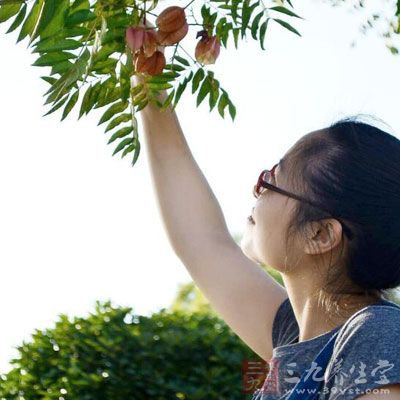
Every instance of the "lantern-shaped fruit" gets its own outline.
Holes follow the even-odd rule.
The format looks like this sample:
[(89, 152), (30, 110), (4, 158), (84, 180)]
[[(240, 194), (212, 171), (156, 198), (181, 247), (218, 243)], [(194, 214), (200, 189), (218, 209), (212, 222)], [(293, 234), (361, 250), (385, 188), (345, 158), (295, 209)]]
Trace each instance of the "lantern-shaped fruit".
[(135, 68), (136, 72), (142, 73), (146, 73), (150, 75), (157, 75), (162, 73), (164, 68), (166, 64), (166, 60), (162, 51), (156, 50), (151, 57), (146, 57), (143, 51), (140, 51), (138, 55), (134, 58), (135, 62)]
[(213, 36), (209, 37), (206, 34), (197, 44), (195, 50), (195, 57), (198, 62), (205, 64), (214, 64), (219, 55), (220, 51), (220, 42), (217, 36)]

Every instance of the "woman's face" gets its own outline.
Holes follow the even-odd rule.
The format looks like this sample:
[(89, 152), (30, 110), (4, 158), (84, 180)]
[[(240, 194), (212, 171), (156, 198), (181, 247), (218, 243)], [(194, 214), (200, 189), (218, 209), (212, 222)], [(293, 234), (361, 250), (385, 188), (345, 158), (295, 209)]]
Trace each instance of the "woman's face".
[[(242, 250), (246, 256), (258, 263), (262, 263), (281, 271), (285, 271), (286, 253), (285, 245), (286, 235), (286, 231), (292, 211), (296, 201), (284, 195), (268, 189), (264, 189), (264, 191), (256, 201), (252, 214), (255, 223), (248, 221), (246, 227), (243, 237), (240, 244)], [(290, 191), (285, 180), (285, 166), (280, 164), (275, 169), (276, 181), (272, 180), (271, 183), (278, 187)], [(296, 251), (291, 245), (291, 252)]]

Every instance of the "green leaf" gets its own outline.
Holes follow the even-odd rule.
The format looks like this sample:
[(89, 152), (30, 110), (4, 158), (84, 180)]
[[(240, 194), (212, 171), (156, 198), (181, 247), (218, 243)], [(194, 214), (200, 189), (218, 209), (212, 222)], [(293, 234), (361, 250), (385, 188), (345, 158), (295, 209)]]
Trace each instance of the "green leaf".
[(172, 90), (171, 92), (165, 100), (161, 107), (163, 109), (165, 109), (170, 105), (175, 93), (175, 90)]
[(45, 54), (37, 59), (32, 65), (33, 66), (51, 66), (62, 61), (78, 57), (74, 54), (69, 52), (54, 52), (46, 54)]
[(269, 10), (273, 10), (282, 13), (287, 14), (287, 15), (302, 19), (304, 19), (296, 14), (290, 10), (284, 7), (280, 6), (275, 6), (277, 7), (273, 7), (269, 8)]
[(211, 14), (210, 18), (210, 22), (209, 22), (211, 26), (215, 26), (215, 22), (218, 16), (218, 13), (213, 13), (215, 14)]
[(79, 114), (78, 119), (79, 120), (85, 112), (88, 106), (88, 104), (91, 92), (93, 89), (94, 88), (90, 85), (88, 89), (86, 91), (84, 95), (82, 100)]
[(101, 83), (100, 84), (100, 88), (96, 90), (98, 91), (97, 95), (97, 100), (93, 108), (95, 109), (103, 107), (111, 103), (108, 100), (108, 95), (111, 89), (109, 88), (105, 82)]
[(51, 77), (44, 76), (40, 77), (40, 78), (52, 85), (57, 81), (57, 78)]
[(197, 103), (196, 101), (197, 107), (198, 107), (204, 99), (206, 96), (211, 90), (211, 86), (209, 81), (209, 77), (206, 77), (201, 85), (199, 93), (197, 97)]
[(236, 114), (236, 108), (230, 100), (229, 101), (229, 112), (231, 116), (232, 120), (233, 121), (234, 121)]
[(219, 91), (217, 90), (212, 90), (210, 93), (209, 99), (210, 113), (213, 110), (218, 101), (219, 95)]
[(201, 10), (201, 15), (203, 19), (203, 20), (207, 20), (208, 16), (209, 18), (210, 12), (210, 11), (208, 7), (204, 4), (203, 3)]
[(24, 39), (27, 35), (31, 35), (33, 32), (35, 28), (43, 3), (44, 0), (36, 0), (23, 24), (19, 35), (17, 41), (17, 43)]
[[(72, 84), (74, 84), (79, 77), (79, 71), (76, 67), (78, 63), (75, 63), (74, 67), (69, 70), (55, 82), (45, 94), (46, 95), (50, 93), (55, 93), (60, 92), (65, 88)], [(54, 101), (56, 99), (50, 99), (50, 101)]]
[[(124, 127), (120, 129), (113, 134), (109, 140), (107, 144), (109, 144), (116, 140), (116, 139), (124, 137), (131, 133), (133, 130), (133, 126), (127, 126), (129, 127)], [(133, 139), (132, 140), (133, 142)]]
[(112, 58), (108, 58), (108, 59), (101, 61), (92, 64), (91, 69), (92, 71), (96, 71), (98, 73), (108, 73), (114, 71), (115, 71), (118, 61), (118, 59)]
[(32, 36), (31, 41), (39, 35), (50, 23), (55, 16), (56, 7), (57, 3), (57, 0), (45, 0), (43, 9), (42, 10), (39, 22), (34, 35)]
[(126, 28), (122, 28), (116, 28), (108, 30), (103, 37), (100, 44), (104, 45), (111, 42), (116, 41), (124, 42), (123, 41), (125, 37)]
[(140, 153), (141, 147), (139, 140), (135, 136), (135, 143), (134, 141), (135, 149), (134, 156), (132, 161), (131, 164), (132, 168), (134, 166), (137, 160)]
[(176, 91), (175, 96), (174, 103), (173, 107), (175, 108), (178, 103), (180, 98), (182, 94), (186, 88), (188, 83), (192, 78), (193, 74), (191, 72), (190, 75), (184, 79), (184, 81), (179, 85), (177, 90)]
[(41, 52), (40, 53), (57, 51), (66, 50), (72, 50), (82, 47), (82, 42), (71, 39), (46, 38), (45, 40), (40, 41), (35, 44), (35, 48), (33, 51), (33, 53)]
[[(75, 69), (71, 68), (59, 78), (56, 81), (48, 90), (44, 95), (45, 95), (49, 94), (49, 98), (58, 92), (61, 92), (62, 90), (70, 85), (75, 83), (79, 76), (74, 70)], [(49, 100), (51, 101), (50, 102), (55, 100), (54, 98)]]
[(259, 41), (260, 39), (260, 45), (263, 51), (264, 49), (265, 51), (264, 44), (264, 40), (266, 32), (268, 26), (269, 18), (261, 25), (260, 30), (260, 36)]
[(232, 29), (232, 30), (234, 37), (235, 48), (237, 49), (238, 47), (238, 39), (240, 31), (240, 28), (236, 28)]
[(175, 59), (182, 64), (186, 66), (190, 66), (189, 62), (184, 58), (177, 55), (173, 58)]
[(96, 19), (96, 14), (95, 14), (89, 10), (80, 10), (68, 16), (65, 21), (65, 26), (70, 27), (81, 24), (81, 23), (89, 21)]
[(128, 137), (130, 138), (125, 138), (125, 139), (121, 141), (114, 151), (112, 155), (113, 156), (123, 149), (126, 146), (132, 143), (133, 143), (134, 139), (133, 137)]
[(222, 4), (224, 5), (219, 5), (218, 8), (223, 9), (230, 10), (231, 12), (231, 7), (232, 9), (231, 5), (227, 4)]
[(58, 74), (62, 75), (63, 74), (72, 68), (74, 64), (71, 62), (67, 60), (65, 60), (52, 65), (51, 74), (52, 75)]
[(62, 37), (69, 38), (79, 36), (88, 37), (90, 30), (87, 28), (83, 26), (78, 26), (70, 28), (65, 28), (61, 29), (57, 35), (58, 37)]
[(90, 4), (89, 0), (75, 0), (71, 7), (71, 12), (73, 13), (79, 10), (89, 10), (90, 8)]
[(240, 4), (242, 0), (232, 0), (231, 13), (232, 11), (232, 18), (235, 23), (236, 24), (237, 24), (238, 12), (237, 13), (239, 5)]
[(144, 85), (145, 84), (141, 83), (139, 84), (138, 84), (132, 88), (130, 92), (132, 97), (134, 97), (138, 95), (140, 92), (141, 94), (142, 88), (143, 90)]
[(242, 16), (242, 20), (241, 35), (242, 39), (245, 35), (248, 24), (251, 18), (251, 16), (255, 8), (259, 6), (259, 2), (257, 2), (250, 6), (250, 0), (245, 0), (243, 3)]
[(64, 109), (62, 116), (61, 121), (65, 119), (76, 104), (79, 97), (79, 90), (76, 90), (72, 95), (69, 100)]
[(139, 102), (137, 106), (136, 111), (137, 112), (141, 110), (147, 106), (149, 102), (149, 101), (147, 98)]
[(99, 96), (100, 91), (102, 87), (101, 82), (97, 82), (93, 87), (89, 95), (86, 106), (85, 107), (85, 113), (88, 114), (88, 113), (96, 104), (98, 102)]
[(90, 53), (88, 49), (86, 47), (86, 50), (84, 51), (76, 62), (76, 70), (79, 77), (80, 77), (85, 73), (87, 66), (87, 64), (90, 58)]
[(124, 122), (130, 121), (132, 117), (131, 118), (131, 114), (125, 113), (126, 114), (122, 114), (113, 119), (107, 126), (105, 130), (105, 133), (111, 130), (120, 124)]
[(220, 32), (215, 34), (219, 37), (222, 44), (226, 49), (227, 47), (227, 42), (229, 38), (229, 33), (232, 29), (231, 27), (231, 23), (228, 23), (223, 26), (223, 31), (218, 31)]
[(218, 107), (218, 111), (220, 115), (224, 118), (224, 111), (225, 107), (229, 104), (228, 97), (226, 93), (223, 93), (220, 98), (219, 100)]
[(116, 66), (118, 62), (118, 61), (116, 58), (108, 57), (100, 61), (93, 62), (93, 64), (92, 68), (95, 69), (101, 69), (112, 66)]
[[(108, 89), (103, 100), (103, 104), (101, 105), (107, 105), (113, 103), (118, 100), (122, 101), (122, 102), (126, 102), (127, 100), (124, 101), (121, 98), (121, 87), (119, 86), (114, 86), (116, 87), (108, 88)], [(97, 106), (100, 102), (100, 94), (99, 97), (98, 103)]]
[(173, 107), (175, 108), (179, 101), (181, 96), (183, 93), (186, 87), (186, 85), (185, 81), (181, 83), (180, 83), (176, 91), (174, 100)]
[(264, 14), (264, 11), (263, 11), (258, 14), (257, 15), (254, 19), (252, 23), (251, 30), (251, 34), (254, 40), (257, 40), (257, 31), (259, 27), (259, 24), (260, 20)]
[(132, 144), (128, 146), (124, 151), (121, 157), (122, 158), (126, 156), (126, 154), (127, 154), (135, 149), (135, 146), (136, 145)]
[[(96, 106), (93, 108), (97, 108), (102, 107), (111, 103), (117, 100), (115, 96), (115, 88), (117, 84), (117, 81), (114, 76), (111, 76), (110, 78), (103, 82), (102, 81), (101, 87), (98, 93)], [(119, 90), (119, 94), (121, 93)]]
[(134, 106), (137, 105), (145, 100), (147, 100), (148, 95), (146, 91), (144, 92), (139, 94), (134, 97), (132, 103)]
[(173, 85), (169, 83), (149, 83), (151, 82), (147, 83), (147, 87), (151, 89), (163, 90), (164, 89), (169, 89), (173, 87)]
[(65, 95), (69, 95), (69, 92), (71, 89), (72, 88), (66, 85), (64, 86), (62, 86), (58, 89), (50, 94), (47, 99), (44, 105), (51, 103), (55, 103)]
[(118, 102), (110, 106), (103, 115), (100, 120), (98, 124), (99, 125), (107, 121), (111, 118), (113, 117), (113, 115), (124, 111), (128, 106), (129, 104), (128, 102), (124, 102), (118, 101)]
[(219, 83), (216, 79), (212, 79), (210, 83), (211, 87), (211, 89), (209, 99), (210, 112), (212, 111), (216, 104), (218, 100), (219, 94)]
[(29, 35), (30, 37), (29, 41), (28, 46), (29, 47), (33, 41), (37, 38), (38, 34), (37, 32), (39, 25), (41, 16), (43, 15), (43, 10), (46, 4), (46, 2), (45, 0), (41, 0), (40, 8), (38, 17), (35, 22), (34, 27), (32, 31)]
[(273, 20), (277, 22), (281, 25), (287, 29), (301, 37), (301, 34), (293, 27), (288, 23), (285, 21), (279, 19), (275, 19)]
[(118, 27), (126, 27), (130, 25), (131, 25), (132, 20), (131, 22), (132, 17), (131, 16), (126, 14), (127, 13), (121, 13), (123, 14), (116, 15), (110, 16), (112, 17), (107, 18), (107, 25), (109, 29), (112, 29)]
[(56, 8), (53, 16), (49, 22), (48, 22), (47, 26), (42, 29), (40, 33), (40, 39), (42, 40), (49, 37), (60, 40), (72, 35), (68, 35), (68, 30), (63, 28), (65, 23), (65, 19), (68, 14), (69, 8), (69, 0), (55, 0)]
[(1, 5), (0, 8), (0, 23), (7, 21), (9, 19), (18, 13), (23, 3), (23, 1), (17, 1), (14, 3)]
[(174, 81), (178, 76), (179, 78), (180, 74), (176, 72), (171, 72), (173, 71), (169, 72), (162, 72), (164, 73), (158, 75), (152, 76), (146, 81), (149, 83), (166, 83), (172, 81)]
[(205, 73), (203, 68), (199, 68), (196, 72), (193, 78), (192, 83), (192, 94), (194, 94), (198, 87), (201, 81), (204, 79)]
[(124, 52), (125, 48), (125, 44), (117, 41), (114, 41), (102, 46), (96, 54), (94, 55), (93, 59), (93, 63), (94, 63), (107, 60), (112, 54), (116, 52), (120, 53)]
[(216, 35), (219, 37), (221, 37), (223, 32), (223, 30), (226, 24), (226, 20), (227, 21), (225, 17), (222, 17), (218, 22), (216, 26)]
[(133, 70), (132, 60), (130, 58), (131, 52), (128, 52), (128, 54), (126, 60), (126, 64), (120, 63), (120, 72), (119, 81), (121, 89), (121, 100), (124, 101), (128, 101), (128, 100), (130, 96), (131, 82), (130, 78)]
[(62, 99), (58, 101), (52, 109), (42, 116), (43, 117), (48, 115), (54, 112), (60, 108), (66, 102), (68, 98), (68, 95), (65, 95)]
[(6, 33), (9, 33), (15, 30), (23, 21), (26, 15), (27, 10), (27, 6), (26, 3), (25, 3), (15, 19), (9, 28)]
[(166, 64), (164, 68), (165, 69), (173, 71), (177, 71), (180, 72), (185, 70), (185, 68), (177, 64)]

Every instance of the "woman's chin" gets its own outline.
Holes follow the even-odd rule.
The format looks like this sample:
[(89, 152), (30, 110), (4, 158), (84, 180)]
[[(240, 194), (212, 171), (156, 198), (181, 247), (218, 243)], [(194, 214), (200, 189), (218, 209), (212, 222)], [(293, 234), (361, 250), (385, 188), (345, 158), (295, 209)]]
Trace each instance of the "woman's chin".
[(242, 251), (246, 256), (248, 258), (257, 263), (259, 262), (257, 259), (257, 258), (254, 253), (252, 243), (251, 237), (250, 237), (245, 233), (242, 238), (240, 242), (240, 247)]

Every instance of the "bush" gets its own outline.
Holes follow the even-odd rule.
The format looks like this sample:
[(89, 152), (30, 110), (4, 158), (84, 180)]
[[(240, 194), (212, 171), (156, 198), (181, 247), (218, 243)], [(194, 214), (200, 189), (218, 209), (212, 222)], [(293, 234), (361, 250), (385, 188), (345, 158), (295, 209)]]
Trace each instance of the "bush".
[(204, 313), (170, 312), (164, 309), (150, 317), (134, 315), (131, 308), (113, 307), (110, 302), (102, 303), (96, 302), (96, 312), (85, 318), (75, 318), (71, 320), (65, 315), (61, 315), (53, 328), (42, 331), (36, 330), (30, 343), (24, 343), (18, 348), (19, 356), (11, 362), (14, 368), (8, 373), (0, 377), (0, 399), (14, 400), (30, 400), (39, 399), (70, 400), (193, 399), (243, 399), (241, 366), (244, 359), (261, 360), (218, 317)]

